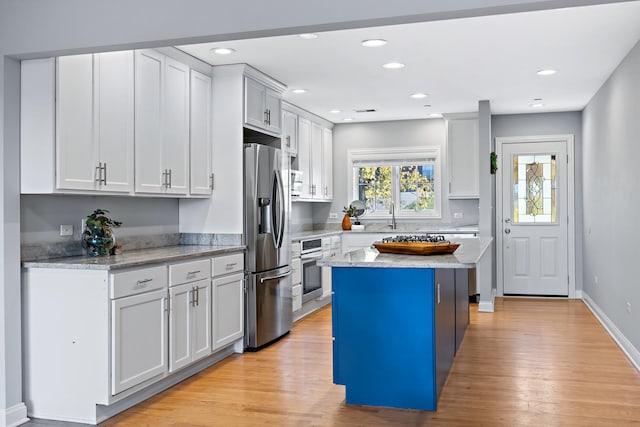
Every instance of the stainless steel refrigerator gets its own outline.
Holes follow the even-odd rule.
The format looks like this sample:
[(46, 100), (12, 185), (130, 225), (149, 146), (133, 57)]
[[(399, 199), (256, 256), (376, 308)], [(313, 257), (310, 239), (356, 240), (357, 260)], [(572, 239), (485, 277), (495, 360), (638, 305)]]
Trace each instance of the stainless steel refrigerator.
[(244, 144), (244, 171), (245, 183), (244, 198), (246, 259), (245, 265), (248, 275), (245, 317), (245, 349), (257, 350), (289, 332), (292, 325), (292, 295), (290, 253), (290, 239), (288, 229), (289, 202), (288, 197), (288, 171), (282, 171), (286, 161), (283, 157), (280, 149), (260, 144)]

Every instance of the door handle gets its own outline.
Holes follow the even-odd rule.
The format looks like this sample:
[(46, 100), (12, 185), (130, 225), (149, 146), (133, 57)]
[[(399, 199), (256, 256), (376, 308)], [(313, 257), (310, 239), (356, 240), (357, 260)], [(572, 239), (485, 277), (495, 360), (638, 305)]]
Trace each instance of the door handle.
[(511, 230), (508, 228), (507, 228), (504, 230), (505, 234), (510, 234)]
[(506, 221), (504, 222), (508, 224), (511, 223), (511, 219), (509, 218), (507, 218), (503, 221)]
[(292, 272), (290, 270), (285, 273), (279, 275), (267, 277), (268, 278), (262, 278), (260, 279), (260, 283), (265, 283), (263, 282), (279, 279), (285, 277), (290, 276)]

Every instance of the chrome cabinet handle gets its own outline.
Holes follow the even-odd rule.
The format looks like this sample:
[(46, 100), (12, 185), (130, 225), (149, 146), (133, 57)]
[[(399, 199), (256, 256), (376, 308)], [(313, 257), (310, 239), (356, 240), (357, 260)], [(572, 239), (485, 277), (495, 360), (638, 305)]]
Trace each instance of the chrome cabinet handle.
[(172, 171), (170, 168), (168, 171), (168, 179), (169, 177), (168, 184), (168, 188), (172, 188)]
[(232, 262), (234, 263), (227, 263), (226, 265), (226, 269), (230, 269), (234, 267), (233, 266), (237, 265), (237, 262)]
[(214, 188), (214, 175), (212, 172), (210, 175), (210, 189), (213, 190)]
[(104, 171), (103, 179), (103, 183), (106, 187), (107, 183), (107, 163), (105, 162), (103, 166), (103, 173)]
[(96, 174), (95, 183), (96, 181), (99, 185), (102, 181), (102, 164), (100, 161), (99, 164), (95, 169), (96, 169)]
[(291, 136), (287, 135), (289, 136), (286, 136), (286, 145), (287, 147), (291, 147)]

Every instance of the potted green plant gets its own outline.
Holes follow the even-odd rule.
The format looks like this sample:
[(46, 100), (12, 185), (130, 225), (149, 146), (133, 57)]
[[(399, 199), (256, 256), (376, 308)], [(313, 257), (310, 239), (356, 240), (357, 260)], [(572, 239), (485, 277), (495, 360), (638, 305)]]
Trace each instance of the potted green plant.
[(82, 246), (86, 249), (89, 256), (108, 256), (115, 244), (115, 238), (112, 229), (121, 226), (122, 222), (113, 220), (106, 215), (110, 211), (103, 209), (96, 209), (94, 212), (86, 217), (85, 229), (81, 240)]

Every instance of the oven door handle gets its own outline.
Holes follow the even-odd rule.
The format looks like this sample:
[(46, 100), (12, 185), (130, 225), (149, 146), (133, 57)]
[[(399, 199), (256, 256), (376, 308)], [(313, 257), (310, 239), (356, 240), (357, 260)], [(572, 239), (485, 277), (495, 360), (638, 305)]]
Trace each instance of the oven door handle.
[(301, 261), (312, 260), (319, 260), (323, 258), (322, 252), (320, 251), (318, 251), (318, 253), (305, 254), (301, 255)]
[(278, 279), (286, 277), (291, 275), (293, 271), (289, 270), (288, 271), (282, 274), (276, 275), (277, 276), (272, 276), (260, 279), (260, 283), (264, 283), (264, 282)]

